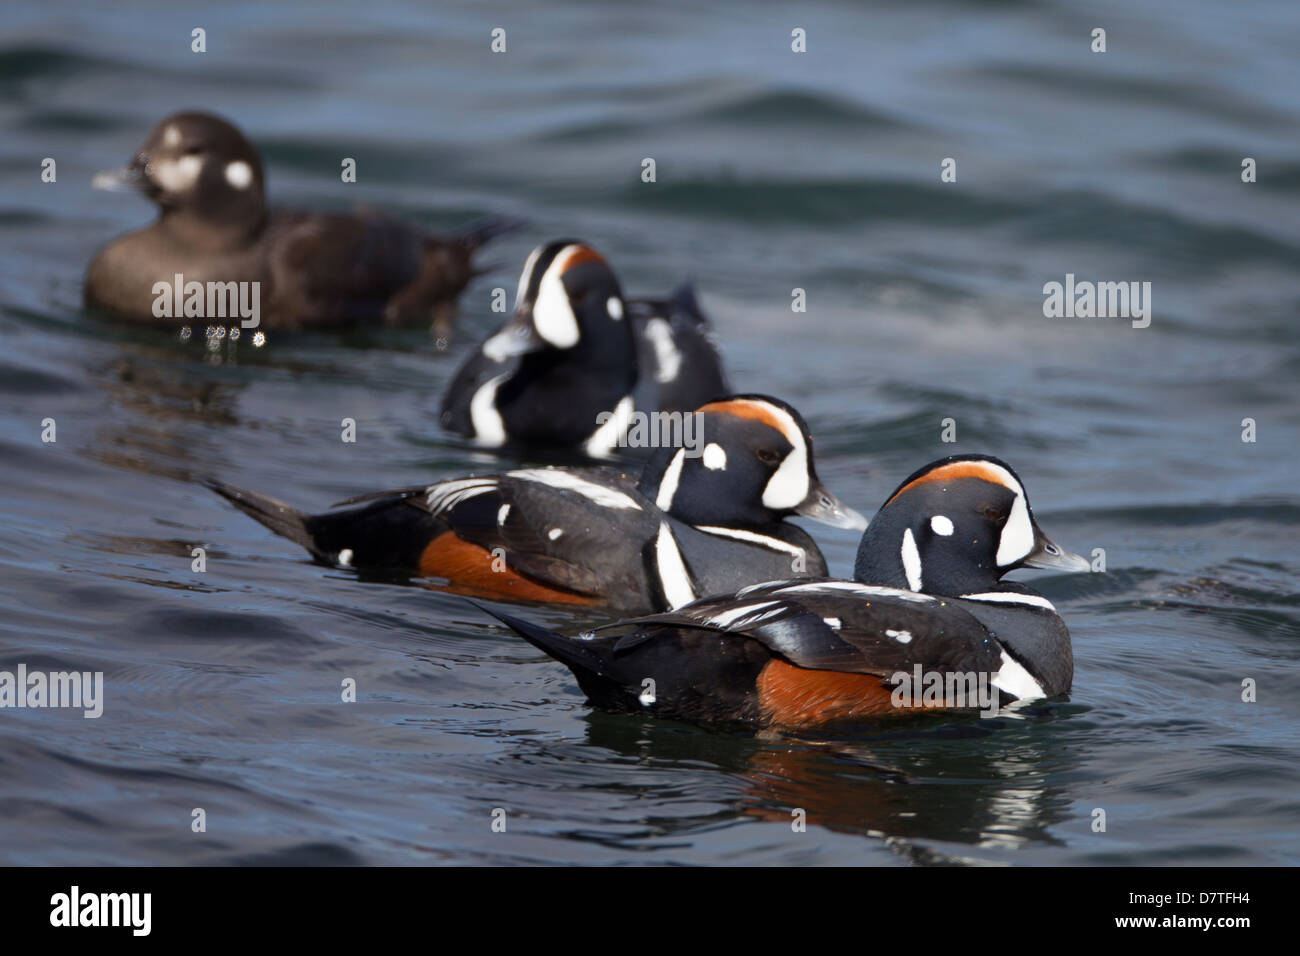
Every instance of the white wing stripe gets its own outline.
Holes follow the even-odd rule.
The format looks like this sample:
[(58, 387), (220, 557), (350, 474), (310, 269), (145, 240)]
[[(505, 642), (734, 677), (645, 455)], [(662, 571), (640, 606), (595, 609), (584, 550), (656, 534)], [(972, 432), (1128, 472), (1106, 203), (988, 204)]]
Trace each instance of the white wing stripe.
[(537, 482), (551, 487), (575, 492), (604, 507), (621, 509), (642, 510), (640, 505), (633, 499), (622, 492), (600, 485), (559, 469), (550, 468), (521, 469), (507, 473), (508, 477)]

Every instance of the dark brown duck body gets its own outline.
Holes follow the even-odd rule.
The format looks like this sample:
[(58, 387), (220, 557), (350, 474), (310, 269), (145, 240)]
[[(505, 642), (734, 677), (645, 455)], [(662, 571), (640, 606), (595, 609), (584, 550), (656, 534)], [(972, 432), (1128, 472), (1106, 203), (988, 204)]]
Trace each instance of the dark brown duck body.
[[(226, 324), (245, 315), (215, 314), (208, 307), (208, 284), (256, 283), (257, 323), (263, 329), (337, 328), (363, 323), (410, 324), (430, 322), (440, 339), (450, 337), (457, 297), (474, 275), (473, 252), (491, 237), (520, 225), (502, 218), (444, 239), (380, 213), (322, 213), (267, 207), (263, 169), (257, 151), (235, 126), (211, 114), (186, 112), (163, 119), (125, 169), (96, 176), (96, 187), (140, 192), (156, 204), (160, 214), (153, 224), (113, 240), (96, 254), (85, 273), (85, 304), (121, 319), (156, 325)], [(192, 282), (204, 290), (202, 314), (187, 314), (158, 299), (170, 292), (177, 302), (188, 300)], [(220, 293), (212, 301), (225, 305)]]

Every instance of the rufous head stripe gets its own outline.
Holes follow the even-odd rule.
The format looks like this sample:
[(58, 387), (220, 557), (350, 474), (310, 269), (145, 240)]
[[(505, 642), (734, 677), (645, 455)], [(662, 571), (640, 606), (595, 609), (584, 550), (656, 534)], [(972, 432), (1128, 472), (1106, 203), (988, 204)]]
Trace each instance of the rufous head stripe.
[(714, 413), (730, 414), (742, 418), (759, 421), (777, 430), (793, 445), (798, 447), (802, 437), (794, 420), (786, 413), (767, 404), (746, 399), (729, 399), (721, 401), (712, 402), (698, 408), (697, 412), (705, 414)]
[(940, 466), (918, 477), (902, 487), (885, 503), (887, 505), (905, 493), (921, 485), (932, 482), (946, 482), (969, 478), (977, 478), (1006, 488), (1014, 493), (1020, 494), (1021, 489), (1010, 482), (1005, 470), (990, 463), (979, 461), (957, 461)]

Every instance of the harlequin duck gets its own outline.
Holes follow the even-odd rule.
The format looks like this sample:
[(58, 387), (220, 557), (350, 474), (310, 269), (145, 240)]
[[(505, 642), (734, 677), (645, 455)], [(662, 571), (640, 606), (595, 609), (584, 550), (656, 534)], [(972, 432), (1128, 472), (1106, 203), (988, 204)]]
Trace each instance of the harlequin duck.
[(700, 432), (692, 446), (660, 448), (638, 478), (608, 468), (535, 468), (439, 482), (428, 486), (365, 496), (340, 504), (356, 506), (316, 515), (305, 514), (271, 498), (210, 481), (210, 487), (267, 527), (305, 547), (318, 561), (359, 569), (373, 569), (445, 579), (456, 592), (518, 600), (595, 605), (641, 612), (666, 609), (758, 581), (826, 574), (826, 563), (810, 536), (784, 518), (799, 514), (834, 526), (864, 528), (864, 517), (841, 504), (817, 479), (808, 427), (793, 408), (768, 396), (748, 395), (722, 399), (699, 409)]
[(123, 319), (149, 323), (186, 321), (155, 316), (155, 282), (209, 283), (258, 282), (260, 328), (330, 328), (379, 320), (392, 325), (431, 321), (440, 340), (450, 336), (456, 298), (475, 274), (471, 260), (476, 249), (492, 237), (521, 226), (520, 220), (496, 219), (445, 239), (377, 213), (314, 213), (266, 206), (263, 170), (257, 150), (232, 123), (200, 111), (171, 115), (155, 127), (132, 162), (120, 171), (98, 174), (92, 183), (99, 189), (140, 191), (159, 207), (159, 217), (152, 225), (114, 240), (98, 252), (85, 273), (85, 303)]
[(692, 410), (713, 398), (730, 392), (715, 338), (691, 283), (679, 287), (666, 299), (631, 299), (626, 304), (637, 346), (638, 381), (634, 399), (636, 409), (648, 412), (659, 410)]
[(636, 348), (618, 279), (602, 255), (580, 240), (562, 239), (537, 248), (529, 256), (521, 273), (512, 320), (471, 354), (456, 374), (443, 400), (441, 418), (443, 427), (488, 448), (512, 444), (576, 450), (594, 458), (608, 457), (632, 420), (637, 373)]
[[(939, 460), (914, 473), (891, 495), (863, 535), (853, 581), (823, 579), (762, 583), (725, 596), (707, 598), (668, 612), (611, 625), (625, 634), (572, 639), (502, 613), (490, 612), (531, 643), (569, 667), (592, 703), (605, 709), (705, 722), (735, 722), (761, 727), (799, 728), (912, 713), (912, 709), (973, 709), (974, 701), (954, 695), (983, 683), (996, 704), (1062, 695), (1071, 689), (1073, 662), (1068, 630), (1048, 600), (1023, 585), (1001, 582), (1002, 575), (1019, 567), (1088, 570), (1088, 561), (1055, 545), (1038, 529), (1021, 481), (1007, 464), (992, 457), (960, 456)], [(901, 696), (898, 675), (922, 677), (923, 686)], [(930, 695), (932, 675), (939, 675), (940, 694)]]

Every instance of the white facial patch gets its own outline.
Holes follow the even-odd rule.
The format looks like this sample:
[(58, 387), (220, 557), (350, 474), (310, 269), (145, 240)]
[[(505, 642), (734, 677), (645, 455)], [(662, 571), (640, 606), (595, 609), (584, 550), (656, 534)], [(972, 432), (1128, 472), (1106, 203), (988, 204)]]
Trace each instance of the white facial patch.
[(675, 454), (666, 470), (662, 479), (656, 497), (656, 505), (662, 510), (666, 512), (670, 511), (678, 486), (685, 458), (685, 449), (679, 449)]
[(909, 527), (904, 532), (901, 545), (900, 556), (909, 588), (913, 591), (920, 591), (922, 584), (922, 565), (919, 553), (912, 531)]
[(173, 148), (179, 144), (182, 137), (179, 128), (174, 125), (170, 125), (164, 130), (163, 142), (165, 146)]
[(810, 479), (809, 453), (802, 431), (795, 420), (785, 410), (766, 403), (752, 402), (759, 405), (779, 423), (779, 429), (793, 448), (769, 480), (762, 497), (763, 506), (773, 510), (792, 510), (806, 499), (811, 489)]
[(702, 457), (702, 462), (707, 469), (712, 470), (725, 470), (727, 463), (727, 456), (725, 451), (721, 446), (716, 443), (708, 443), (704, 449)]
[(498, 526), (504, 526), (509, 514), (511, 507), (511, 503), (505, 503), (499, 508), (497, 516), (497, 522)]
[(985, 460), (961, 460), (946, 464), (935, 469), (917, 481), (943, 480), (950, 473), (957, 477), (977, 477), (992, 484), (1001, 486), (1013, 492), (1015, 497), (1008, 519), (1001, 532), (995, 561), (999, 567), (1007, 567), (1021, 560), (1032, 552), (1035, 546), (1035, 535), (1023, 488), (1020, 483), (1008, 469), (994, 462)]
[(152, 179), (166, 192), (179, 193), (189, 190), (199, 178), (204, 160), (198, 156), (184, 156), (179, 159), (166, 159), (151, 164)]
[(350, 568), (354, 554), (352, 549), (347, 549), (345, 548), (339, 552), (337, 560), (339, 565), (346, 568)]
[(996, 561), (999, 567), (1005, 567), (1015, 563), (1031, 553), (1035, 545), (1035, 535), (1023, 491), (1018, 491), (1007, 521), (1002, 530), (996, 557)]
[(617, 297), (611, 297), (607, 299), (606, 306), (608, 312), (611, 317), (616, 320), (622, 320), (624, 313), (622, 301)]
[(240, 190), (246, 189), (251, 183), (253, 179), (253, 172), (251, 166), (243, 160), (234, 160), (225, 167), (224, 174), (226, 180), (233, 187)]
[(954, 531), (954, 527), (953, 523), (948, 517), (941, 515), (936, 515), (931, 518), (930, 526), (933, 532), (938, 535), (943, 536), (951, 536)]
[(1035, 536), (1023, 488), (1020, 483), (1008, 469), (990, 461), (961, 461), (947, 467), (958, 468), (976, 466), (987, 475), (983, 479), (1013, 491), (1015, 498), (1007, 521), (1002, 530), (995, 560), (999, 567), (1006, 567), (1016, 563), (1032, 552), (1035, 546)]
[(552, 528), (548, 533), (548, 540), (554, 541), (561, 537), (563, 533), (563, 529), (559, 528)]
[(569, 262), (583, 247), (576, 245), (571, 245), (564, 248), (555, 258), (538, 283), (538, 290), (532, 311), (533, 325), (542, 339), (556, 348), (563, 349), (571, 348), (578, 343), (580, 336), (578, 321), (561, 278)]

